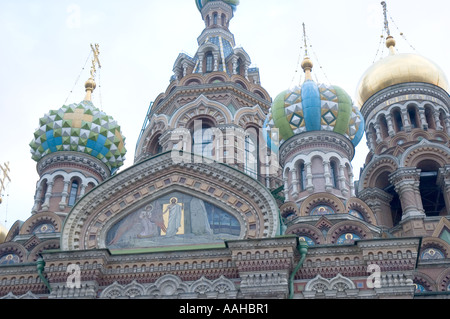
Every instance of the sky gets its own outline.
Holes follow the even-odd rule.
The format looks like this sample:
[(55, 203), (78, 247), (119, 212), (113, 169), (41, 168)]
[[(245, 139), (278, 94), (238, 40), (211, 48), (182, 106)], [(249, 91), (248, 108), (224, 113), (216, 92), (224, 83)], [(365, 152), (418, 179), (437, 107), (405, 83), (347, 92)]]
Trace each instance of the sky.
[[(2, 138), (0, 150), (0, 165), (9, 161), (11, 182), (7, 184), (0, 207), (0, 223), (9, 228), (17, 220), (25, 221), (31, 215), (38, 176), (29, 145), (41, 117), (50, 110), (56, 110), (65, 104), (77, 103), (85, 99), (84, 82), (89, 78), (90, 60), (86, 63), (90, 53), (90, 44), (99, 43), (101, 68), (96, 75), (97, 88), (93, 94), (93, 103), (117, 121), (126, 139), (127, 153), (125, 163), (121, 170), (133, 165), (135, 146), (150, 103), (168, 87), (174, 63), (179, 53), (184, 52), (193, 56), (198, 48), (197, 38), (205, 27), (194, 0), (155, 1), (151, 0), (98, 0), (94, 1), (36, 0), (0, 0), (0, 134)], [(262, 85), (273, 99), (282, 91), (298, 83), (302, 73), (298, 63), (304, 52), (302, 22), (306, 25), (309, 54), (314, 62), (313, 77), (320, 82), (341, 86), (355, 100), (356, 88), (363, 73), (375, 62), (388, 54), (381, 37), (383, 30), (383, 11), (379, 0), (241, 0), (230, 26), (237, 45), (243, 47), (252, 60), (252, 66), (259, 67)], [(421, 54), (435, 62), (450, 76), (450, 18), (450, 0), (387, 0), (388, 14), (391, 32), (396, 39), (398, 52)], [(364, 137), (358, 146), (352, 163), (357, 181), (367, 153), (366, 141)]]

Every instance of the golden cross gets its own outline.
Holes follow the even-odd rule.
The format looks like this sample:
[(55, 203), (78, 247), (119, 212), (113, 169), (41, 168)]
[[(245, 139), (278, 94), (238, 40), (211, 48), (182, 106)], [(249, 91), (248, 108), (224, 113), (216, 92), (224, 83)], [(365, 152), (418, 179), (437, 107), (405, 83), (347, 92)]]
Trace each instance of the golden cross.
[(383, 8), (384, 20), (385, 31), (386, 30), (388, 36), (390, 36), (390, 32), (388, 20), (387, 15), (387, 6), (385, 1), (382, 1), (381, 4)]
[(94, 77), (96, 70), (96, 63), (97, 63), (99, 68), (101, 68), (101, 65), (98, 57), (100, 53), (99, 50), (99, 44), (95, 44), (95, 46), (91, 44), (91, 48), (94, 55), (94, 57), (92, 61), (92, 65), (90, 73), (91, 73), (91, 78), (94, 79)]
[(4, 164), (5, 167), (3, 167), (0, 163), (0, 168), (3, 174), (3, 175), (0, 180), (0, 205), (2, 201), (1, 191), (5, 189), (5, 187), (4, 186), (6, 178), (10, 183), (11, 181), (11, 180), (8, 174), (9, 170), (10, 172), (9, 166), (9, 162), (5, 163)]
[(305, 23), (303, 23), (303, 34), (305, 49), (305, 56), (308, 56), (307, 39), (306, 38), (306, 30)]

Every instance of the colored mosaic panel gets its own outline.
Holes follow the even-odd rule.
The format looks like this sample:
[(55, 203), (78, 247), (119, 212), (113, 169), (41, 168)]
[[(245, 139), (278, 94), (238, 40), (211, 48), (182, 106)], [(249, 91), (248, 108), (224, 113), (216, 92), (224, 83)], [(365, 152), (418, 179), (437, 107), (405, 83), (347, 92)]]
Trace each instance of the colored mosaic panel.
[(315, 207), (310, 213), (311, 216), (316, 215), (326, 215), (335, 214), (334, 210), (330, 207), (325, 205), (322, 205)]
[(355, 210), (351, 209), (349, 212), (349, 214), (353, 216), (362, 220), (365, 220), (363, 215), (359, 212)]
[(39, 122), (40, 127), (34, 132), (34, 138), (30, 143), (32, 158), (36, 161), (49, 154), (61, 151), (71, 151), (85, 153), (97, 158), (110, 168), (113, 171), (122, 165), (125, 158), (126, 149), (125, 146), (125, 138), (121, 135), (120, 127), (114, 119), (98, 109), (89, 101), (83, 101), (78, 104), (72, 104), (68, 106), (64, 106), (57, 110), (52, 110), (41, 118)]
[(302, 86), (281, 92), (274, 100), (271, 108), (264, 125), (264, 129), (271, 130), (277, 128), (279, 131), (280, 143), (297, 134), (307, 131), (332, 131), (343, 135), (349, 139), (356, 148), (364, 133), (364, 120), (362, 115), (356, 106), (354, 106), (348, 94), (342, 89), (336, 86), (322, 84), (318, 85), (313, 80), (307, 80)]
[(20, 259), (18, 255), (11, 253), (9, 254), (3, 255), (0, 259), (0, 265), (4, 265), (15, 264), (20, 262)]
[(306, 236), (299, 236), (299, 241), (304, 241), (309, 245), (307, 246), (311, 246), (315, 245), (315, 243), (310, 237)]
[(345, 234), (340, 235), (336, 242), (338, 244), (342, 244), (353, 243), (355, 240), (359, 240), (360, 238), (359, 236), (353, 233), (345, 233)]
[(427, 248), (422, 252), (421, 257), (422, 260), (430, 260), (443, 259), (445, 258), (444, 253), (440, 250), (436, 248)]
[(56, 232), (55, 231), (55, 226), (49, 223), (44, 223), (46, 224), (41, 224), (35, 227), (32, 232), (34, 234), (52, 233)]
[(426, 288), (423, 285), (415, 283), (414, 285), (415, 287), (415, 293), (421, 293), (426, 292)]

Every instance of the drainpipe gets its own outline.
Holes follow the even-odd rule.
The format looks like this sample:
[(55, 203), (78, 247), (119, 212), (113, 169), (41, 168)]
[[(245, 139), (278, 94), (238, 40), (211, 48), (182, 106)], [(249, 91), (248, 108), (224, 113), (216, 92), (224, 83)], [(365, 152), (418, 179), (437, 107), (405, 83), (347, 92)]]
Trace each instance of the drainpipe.
[(51, 293), (51, 288), (47, 279), (46, 279), (44, 274), (45, 262), (42, 257), (39, 257), (36, 263), (37, 269), (38, 274), (42, 281)]
[(297, 265), (293, 271), (290, 276), (289, 283), (289, 291), (290, 289), (289, 299), (293, 299), (294, 293), (294, 278), (299, 269), (301, 268), (306, 258), (306, 256), (308, 249), (308, 244), (304, 241), (299, 241), (299, 245), (297, 247), (298, 250), (301, 256), (301, 257)]

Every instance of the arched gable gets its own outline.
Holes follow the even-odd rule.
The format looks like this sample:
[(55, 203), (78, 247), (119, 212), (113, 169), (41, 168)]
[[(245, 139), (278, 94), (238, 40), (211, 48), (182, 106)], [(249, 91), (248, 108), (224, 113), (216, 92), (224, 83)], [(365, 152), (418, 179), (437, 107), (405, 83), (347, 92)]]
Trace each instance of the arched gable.
[(206, 163), (199, 157), (191, 154), (192, 161), (174, 161), (172, 152), (166, 152), (137, 164), (112, 177), (85, 195), (73, 208), (67, 217), (61, 235), (61, 249), (71, 250), (99, 248), (105, 246), (106, 232), (116, 221), (156, 199), (173, 191), (179, 191), (212, 204), (235, 217), (239, 222), (241, 229), (238, 239), (251, 238), (262, 238), (273, 237), (279, 233), (279, 217), (277, 204), (270, 191), (257, 181), (243, 173), (224, 164), (214, 162)]

